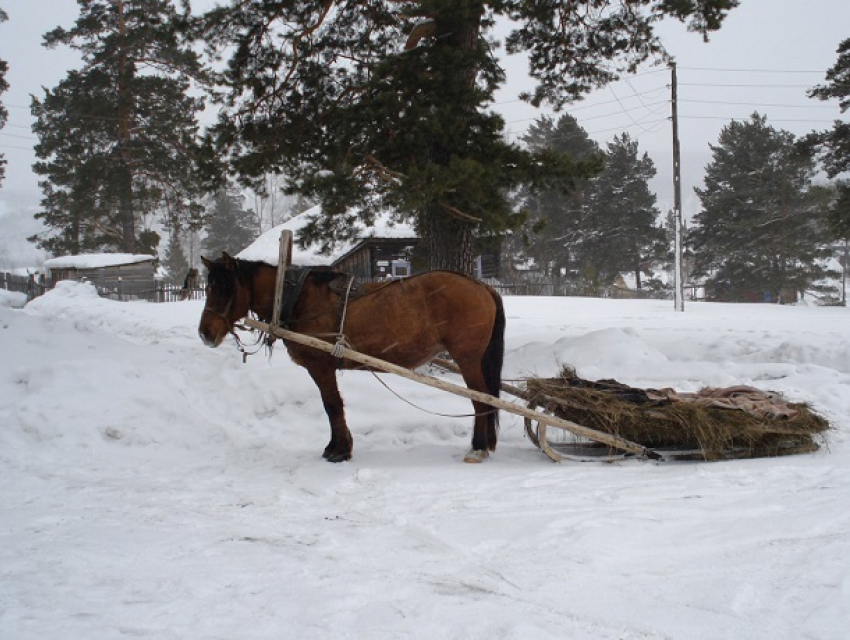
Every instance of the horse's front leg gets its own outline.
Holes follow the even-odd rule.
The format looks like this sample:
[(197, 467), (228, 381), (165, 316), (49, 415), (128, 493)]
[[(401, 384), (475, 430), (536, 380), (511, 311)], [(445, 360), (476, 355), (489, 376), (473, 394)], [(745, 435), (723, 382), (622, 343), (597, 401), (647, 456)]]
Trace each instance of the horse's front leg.
[(335, 369), (332, 365), (328, 366), (321, 365), (307, 368), (309, 373), (319, 389), (331, 429), (331, 438), (322, 456), (330, 462), (342, 462), (351, 458), (353, 445), (352, 437), (345, 420), (343, 400), (339, 392)]

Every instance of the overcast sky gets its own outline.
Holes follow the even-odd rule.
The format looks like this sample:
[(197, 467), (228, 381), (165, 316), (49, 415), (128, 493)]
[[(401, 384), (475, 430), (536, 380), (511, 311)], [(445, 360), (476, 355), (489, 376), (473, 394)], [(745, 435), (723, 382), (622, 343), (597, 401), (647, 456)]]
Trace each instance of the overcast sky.
[[(768, 116), (768, 123), (800, 136), (814, 129), (823, 129), (840, 116), (837, 102), (820, 102), (806, 98), (806, 90), (823, 81), (825, 71), (835, 63), (839, 41), (850, 36), (850, 2), (846, 0), (742, 0), (741, 6), (730, 14), (721, 30), (707, 43), (677, 24), (661, 25), (664, 44), (678, 62), (680, 133), (682, 149), (684, 211), (689, 217), (700, 208), (692, 187), (701, 184), (704, 166), (710, 159), (708, 144), (716, 142), (721, 128), (734, 118), (745, 119), (755, 110)], [(6, 180), (0, 190), (0, 215), (36, 211), (40, 197), (36, 176), (31, 171), (35, 138), (30, 129), (30, 94), (42, 95), (42, 87), (54, 87), (79, 61), (74, 51), (64, 48), (48, 50), (41, 46), (42, 34), (59, 25), (70, 27), (79, 13), (76, 0), (0, 0), (10, 20), (0, 26), (0, 57), (9, 63), (8, 81), (11, 88), (0, 98), (10, 111), (7, 125), (0, 133), (0, 148), (8, 160)], [(664, 67), (647, 67), (639, 74), (596, 92), (568, 109), (594, 138), (603, 145), (621, 132), (628, 131), (655, 162), (659, 176), (652, 182), (662, 211), (670, 208), (672, 200), (670, 103), (669, 71)], [(512, 137), (520, 136), (540, 112), (516, 100), (517, 93), (531, 87), (522, 60), (508, 60), (509, 83), (498, 95), (496, 109), (504, 114)]]

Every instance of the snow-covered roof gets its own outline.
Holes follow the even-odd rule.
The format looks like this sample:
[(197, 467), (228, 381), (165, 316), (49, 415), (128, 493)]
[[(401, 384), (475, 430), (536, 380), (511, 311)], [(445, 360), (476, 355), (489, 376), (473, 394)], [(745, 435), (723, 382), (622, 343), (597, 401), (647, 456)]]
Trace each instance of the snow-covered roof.
[(44, 262), (44, 267), (48, 269), (65, 268), (86, 269), (90, 269), (132, 264), (156, 260), (156, 256), (145, 254), (111, 253), (103, 253), (101, 254), (89, 254), (66, 256), (49, 259)]
[(313, 245), (301, 249), (296, 245), (301, 229), (312, 219), (321, 214), (321, 206), (315, 206), (262, 234), (253, 243), (237, 254), (237, 258), (254, 261), (264, 262), (277, 267), (279, 256), (279, 245), (281, 230), (292, 230), (296, 244), (293, 248), (292, 262), (299, 265), (312, 266), (330, 265), (338, 258), (346, 254), (363, 239), (368, 237), (417, 239), (418, 237), (411, 224), (393, 222), (389, 213), (379, 215), (371, 227), (357, 223), (361, 228), (355, 241), (344, 243), (339, 243), (329, 255), (320, 254), (317, 246)]
[[(654, 269), (650, 271), (643, 270), (642, 272), (645, 278), (657, 280), (665, 285), (671, 284), (670, 274), (665, 270), (658, 270)], [(637, 283), (634, 271), (629, 272), (620, 272), (620, 277), (622, 280), (625, 287), (630, 290), (637, 290)]]

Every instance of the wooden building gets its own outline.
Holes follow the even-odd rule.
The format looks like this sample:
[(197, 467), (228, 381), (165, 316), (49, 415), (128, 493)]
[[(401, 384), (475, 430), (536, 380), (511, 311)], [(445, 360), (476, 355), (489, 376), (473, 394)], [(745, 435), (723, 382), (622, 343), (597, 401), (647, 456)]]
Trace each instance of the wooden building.
[(89, 281), (101, 290), (114, 291), (121, 295), (130, 295), (155, 289), (155, 277), (157, 258), (151, 255), (139, 254), (108, 253), (110, 254), (89, 254), (59, 257), (46, 260), (44, 265), (49, 283), (54, 284), (60, 280)]
[[(318, 243), (301, 248), (297, 242), (293, 248), (293, 263), (303, 266), (330, 266), (364, 279), (371, 280), (408, 277), (427, 269), (427, 262), (421, 254), (423, 250), (421, 240), (411, 225), (403, 222), (392, 222), (390, 214), (385, 212), (377, 217), (370, 228), (357, 223), (357, 233), (354, 240), (330, 254), (317, 250)], [(303, 227), (321, 213), (321, 208), (316, 206), (265, 232), (250, 245), (238, 253), (236, 257), (248, 260), (259, 261), (276, 266), (278, 261), (280, 232), (285, 229), (291, 231), (297, 240), (302, 233)], [(500, 274), (499, 243), (491, 240), (486, 243), (481, 243), (480, 252), (476, 258), (476, 276), (486, 278), (498, 278)]]
[(332, 266), (355, 276), (368, 279), (409, 277), (413, 273), (411, 262), (413, 252), (420, 239), (414, 236), (406, 237), (380, 237), (372, 236), (361, 239), (349, 250), (334, 260)]

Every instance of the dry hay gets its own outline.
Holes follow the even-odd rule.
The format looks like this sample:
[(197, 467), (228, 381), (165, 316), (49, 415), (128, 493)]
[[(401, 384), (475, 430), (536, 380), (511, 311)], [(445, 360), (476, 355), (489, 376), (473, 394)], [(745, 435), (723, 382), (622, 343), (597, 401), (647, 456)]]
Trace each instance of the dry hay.
[(528, 401), (557, 416), (590, 428), (618, 436), (652, 449), (692, 452), (692, 458), (709, 459), (773, 456), (816, 451), (819, 447), (817, 437), (829, 428), (828, 422), (813, 412), (806, 404), (788, 403), (777, 394), (746, 387), (703, 390), (695, 394), (683, 394), (667, 389), (658, 390), (633, 388), (613, 380), (588, 381), (577, 377), (574, 370), (565, 367), (557, 378), (532, 378), (527, 381)]

